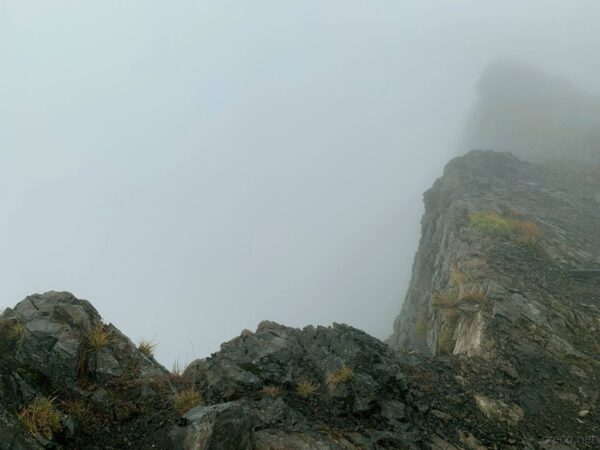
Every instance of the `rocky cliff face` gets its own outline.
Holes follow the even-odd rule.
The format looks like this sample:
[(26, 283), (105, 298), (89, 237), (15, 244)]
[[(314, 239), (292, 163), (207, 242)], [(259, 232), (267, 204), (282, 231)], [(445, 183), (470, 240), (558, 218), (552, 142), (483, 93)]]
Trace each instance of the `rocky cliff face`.
[(600, 206), (598, 170), (574, 165), (533, 165), (507, 154), (474, 152), (452, 161), (427, 195), (421, 243), (415, 261), (411, 287), (388, 345), (348, 325), (296, 329), (263, 321), (254, 332), (245, 330), (210, 357), (192, 362), (183, 373), (170, 373), (153, 359), (150, 348), (136, 346), (113, 325), (105, 323), (91, 304), (64, 292), (30, 296), (0, 315), (0, 449), (173, 449), (177, 450), (412, 449), (454, 450), (509, 449), (594, 449), (600, 447), (600, 412), (597, 405), (600, 389), (600, 282), (598, 265)]
[(600, 183), (598, 167), (567, 163), (540, 165), (524, 162), (509, 154), (475, 151), (449, 162), (443, 175), (425, 195), (426, 212), (422, 220), (422, 237), (414, 263), (412, 281), (389, 342), (394, 348), (434, 355), (451, 355), (469, 357), (461, 360), (475, 369), (478, 361), (498, 372), (496, 391), (511, 386), (502, 395), (521, 409), (525, 417), (544, 415), (560, 417), (572, 435), (591, 435), (582, 428), (590, 425), (587, 411), (596, 411), (593, 429), (598, 430), (597, 403), (600, 380)]
[(510, 154), (474, 151), (447, 164), (443, 175), (425, 195), (426, 212), (422, 220), (422, 237), (414, 264), (412, 281), (390, 342), (396, 348), (416, 349), (433, 354), (444, 353), (489, 356), (500, 350), (498, 336), (506, 334), (521, 345), (532, 338), (543, 338), (547, 343), (540, 351), (559, 357), (565, 353), (591, 359), (600, 351), (598, 337), (600, 262), (600, 179), (597, 168), (572, 164), (537, 165), (523, 162)]

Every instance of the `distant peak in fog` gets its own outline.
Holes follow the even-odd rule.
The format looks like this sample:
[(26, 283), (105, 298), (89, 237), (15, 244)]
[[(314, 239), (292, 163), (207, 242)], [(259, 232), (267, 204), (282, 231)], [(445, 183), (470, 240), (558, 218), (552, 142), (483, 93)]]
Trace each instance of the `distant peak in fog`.
[(540, 161), (558, 159), (600, 160), (600, 96), (578, 89), (568, 80), (548, 74), (525, 64), (507, 61), (499, 61), (491, 64), (484, 70), (477, 85), (478, 101), (468, 120), (460, 150), (487, 149), (509, 151), (524, 159)]

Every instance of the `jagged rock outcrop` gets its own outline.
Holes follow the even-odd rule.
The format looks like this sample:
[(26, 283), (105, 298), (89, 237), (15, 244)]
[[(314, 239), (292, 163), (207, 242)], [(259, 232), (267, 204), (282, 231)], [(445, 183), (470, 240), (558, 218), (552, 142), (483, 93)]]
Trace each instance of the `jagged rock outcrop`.
[[(156, 429), (167, 421), (174, 422), (177, 415), (165, 408), (171, 388), (168, 372), (152, 358), (141, 353), (131, 341), (112, 325), (103, 323), (99, 314), (90, 303), (65, 292), (50, 292), (43, 295), (31, 295), (12, 308), (7, 308), (0, 317), (0, 448), (22, 449), (64, 446), (72, 448), (103, 449), (139, 448), (166, 442), (165, 436)], [(52, 426), (41, 425), (30, 434), (17, 417), (29, 406), (41, 400), (49, 400), (38, 415), (51, 413), (57, 420)]]
[(63, 291), (31, 296), (0, 314), (0, 449), (173, 449), (180, 450), (409, 449), (456, 450), (507, 449), (595, 449), (600, 447), (600, 179), (597, 168), (573, 163), (531, 164), (504, 153), (475, 151), (449, 162), (443, 175), (425, 195), (426, 212), (422, 220), (423, 233), (415, 261), (410, 289), (388, 345), (346, 324), (298, 329), (263, 321), (254, 332), (245, 330), (208, 358), (192, 362), (182, 374), (171, 374), (111, 324), (104, 323), (92, 304)]
[[(407, 431), (407, 419), (414, 413), (405, 405), (407, 390), (406, 377), (395, 354), (388, 346), (360, 331), (344, 325), (329, 327), (307, 327), (302, 330), (290, 328), (270, 322), (262, 322), (255, 333), (245, 332), (239, 337), (223, 345), (220, 352), (206, 360), (193, 363), (186, 373), (210, 403), (221, 404), (225, 411), (241, 411), (243, 407), (254, 419), (252, 438), (256, 449), (283, 448), (400, 448), (422, 439)], [(208, 413), (194, 419), (196, 415), (215, 406), (194, 409), (177, 434), (185, 433), (192, 436), (197, 434), (198, 422), (213, 421)]]
[[(29, 297), (2, 315), (0, 337), (3, 347), (0, 369), (0, 438), (4, 449), (70, 448), (75, 449), (218, 449), (222, 450), (265, 449), (409, 449), (536, 448), (550, 425), (564, 433), (560, 420), (548, 418), (552, 411), (530, 417), (527, 406), (511, 397), (512, 387), (489, 361), (468, 358), (449, 360), (396, 352), (384, 343), (350, 326), (290, 328), (270, 322), (261, 323), (256, 332), (244, 331), (209, 358), (192, 363), (182, 376), (168, 375), (160, 365), (137, 350), (131, 342), (110, 325), (103, 324), (93, 306), (66, 293), (49, 293)], [(48, 433), (42, 428), (31, 431), (23, 425), (23, 411), (39, 398), (53, 398), (52, 406), (60, 426)], [(99, 326), (111, 331), (111, 340), (91, 352), (90, 332)], [(201, 393), (205, 404), (177, 405), (176, 394), (190, 390)], [(592, 409), (579, 419), (589, 427), (597, 413)], [(522, 394), (545, 395), (534, 386)], [(80, 364), (94, 352), (93, 363)]]
[[(600, 433), (598, 407), (600, 387), (600, 308), (600, 181), (593, 166), (567, 162), (541, 165), (524, 162), (507, 153), (475, 151), (449, 162), (443, 175), (425, 195), (426, 212), (422, 220), (422, 237), (414, 263), (412, 281), (389, 343), (395, 348), (435, 355), (451, 354), (469, 357), (459, 359), (464, 370), (486, 371), (496, 382), (487, 386), (493, 401), (477, 396), (478, 407), (493, 421), (487, 410), (502, 399), (505, 416), (535, 418), (539, 427), (548, 427), (550, 437), (562, 426), (566, 436), (596, 436)], [(472, 386), (467, 378), (465, 388), (480, 389)], [(570, 448), (595, 448), (581, 444)]]

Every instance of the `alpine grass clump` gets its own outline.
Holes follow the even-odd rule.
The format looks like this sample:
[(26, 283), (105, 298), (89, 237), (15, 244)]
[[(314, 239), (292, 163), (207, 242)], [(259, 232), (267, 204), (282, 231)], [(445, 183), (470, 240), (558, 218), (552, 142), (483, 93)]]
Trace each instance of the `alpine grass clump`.
[(178, 413), (182, 415), (191, 409), (204, 403), (201, 394), (194, 388), (189, 388), (180, 392), (179, 392), (174, 395), (174, 406)]
[(469, 224), (474, 228), (486, 234), (512, 239), (517, 242), (523, 244), (530, 244), (537, 243), (541, 238), (543, 234), (542, 228), (534, 222), (526, 220), (522, 220), (520, 215), (518, 219), (503, 216), (495, 212), (485, 211), (479, 211), (469, 215)]
[(316, 391), (318, 387), (317, 385), (307, 380), (303, 379), (298, 383), (297, 392), (301, 397), (308, 397), (313, 395)]
[(157, 344), (152, 341), (144, 339), (141, 339), (138, 345), (138, 350), (142, 353), (147, 357), (153, 357), (154, 355), (154, 351), (156, 350)]
[(18, 418), (32, 435), (40, 435), (47, 439), (51, 440), (54, 434), (62, 429), (60, 416), (54, 406), (54, 398), (39, 397), (35, 399), (19, 412)]
[(102, 324), (100, 324), (91, 327), (88, 333), (87, 338), (87, 343), (91, 349), (96, 351), (108, 345), (113, 342), (114, 338), (112, 331)]

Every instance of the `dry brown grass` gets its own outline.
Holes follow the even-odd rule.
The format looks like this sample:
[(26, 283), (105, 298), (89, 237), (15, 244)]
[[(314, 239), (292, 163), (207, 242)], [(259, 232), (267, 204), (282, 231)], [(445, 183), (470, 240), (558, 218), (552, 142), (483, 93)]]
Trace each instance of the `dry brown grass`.
[(433, 306), (440, 307), (454, 307), (458, 302), (458, 293), (456, 289), (448, 289), (438, 293), (434, 295), (433, 300)]
[(183, 375), (185, 370), (185, 364), (180, 363), (178, 359), (173, 362), (173, 364), (170, 373), (170, 378), (174, 381), (180, 382), (184, 379)]
[(115, 339), (113, 334), (111, 330), (104, 324), (99, 324), (91, 327), (88, 333), (87, 338), (87, 342), (90, 348), (96, 351), (110, 344)]
[(354, 370), (348, 366), (344, 365), (335, 371), (328, 374), (326, 381), (328, 385), (334, 385), (339, 384), (346, 383), (354, 378)]
[(538, 225), (533, 222), (529, 221), (514, 221), (514, 227), (516, 232), (518, 236), (517, 239), (519, 242), (528, 243), (534, 243), (538, 242), (541, 238), (543, 234), (542, 228)]
[(477, 286), (472, 286), (464, 289), (460, 297), (460, 303), (468, 302), (472, 302), (483, 303), (486, 301), (487, 297), (485, 288), (475, 285)]
[(51, 440), (54, 434), (62, 429), (60, 416), (54, 406), (54, 398), (50, 398), (41, 397), (34, 400), (21, 410), (18, 416), (19, 419), (32, 435), (40, 435), (47, 439)]
[(449, 321), (453, 321), (457, 319), (459, 314), (457, 310), (454, 308), (444, 308), (443, 311), (443, 316), (445, 320)]
[(307, 397), (311, 396), (317, 391), (318, 387), (318, 385), (307, 380), (303, 379), (298, 384), (297, 391), (299, 395), (303, 397)]
[(194, 388), (189, 388), (180, 392), (179, 392), (174, 395), (174, 406), (178, 413), (182, 415), (191, 409), (204, 403), (201, 394)]
[(276, 397), (280, 395), (281, 394), (281, 390), (279, 387), (275, 386), (263, 386), (262, 390), (262, 394), (263, 393), (271, 397)]
[(152, 357), (154, 356), (154, 352), (157, 348), (157, 344), (150, 340), (142, 339), (141, 339), (138, 345), (138, 350), (147, 357)]

